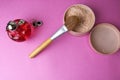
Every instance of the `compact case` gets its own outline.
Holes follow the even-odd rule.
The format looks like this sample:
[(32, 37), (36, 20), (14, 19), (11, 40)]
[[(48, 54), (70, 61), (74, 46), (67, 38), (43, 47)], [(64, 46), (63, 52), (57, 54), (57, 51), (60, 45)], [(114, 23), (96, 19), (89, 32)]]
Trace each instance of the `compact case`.
[(78, 4), (74, 5), (68, 8), (65, 13), (64, 18), (64, 22), (65, 22), (67, 17), (72, 16), (78, 16), (80, 19), (80, 24), (79, 22), (78, 26), (75, 27), (77, 28), (73, 29), (75, 30), (69, 31), (72, 35), (76, 36), (80, 36), (85, 34), (89, 32), (92, 28), (95, 22), (95, 16), (93, 11), (92, 10), (92, 9), (85, 5), (81, 4)]
[(97, 25), (93, 28), (95, 21), (95, 16), (93, 11), (88, 6), (81, 4), (78, 4), (74, 5), (67, 9), (64, 16), (64, 22), (65, 22), (67, 17), (72, 16), (78, 16), (80, 19), (81, 20), (79, 24), (78, 23), (78, 27), (77, 25), (74, 30), (68, 32), (71, 32), (69, 33), (75, 36), (80, 36), (87, 33), (91, 30), (89, 38), (89, 41), (92, 48), (94, 50), (98, 53), (107, 54), (112, 54), (118, 51), (120, 47), (120, 33), (118, 29), (113, 25), (108, 23), (102, 23)]

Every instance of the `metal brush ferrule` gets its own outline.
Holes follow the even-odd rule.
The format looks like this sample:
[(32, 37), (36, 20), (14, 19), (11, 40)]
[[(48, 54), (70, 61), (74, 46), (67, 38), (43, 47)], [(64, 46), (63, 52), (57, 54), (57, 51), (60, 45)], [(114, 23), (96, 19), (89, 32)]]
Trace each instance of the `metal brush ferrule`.
[(56, 38), (64, 33), (68, 31), (68, 30), (64, 24), (50, 39), (54, 40)]

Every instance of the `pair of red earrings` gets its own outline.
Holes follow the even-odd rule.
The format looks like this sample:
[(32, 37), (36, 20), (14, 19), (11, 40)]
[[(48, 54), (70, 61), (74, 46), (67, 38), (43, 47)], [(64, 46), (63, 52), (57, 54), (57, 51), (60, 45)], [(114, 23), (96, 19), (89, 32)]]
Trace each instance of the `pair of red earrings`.
[(9, 37), (11, 39), (18, 42), (22, 42), (28, 39), (31, 35), (34, 29), (35, 28), (40, 26), (44, 23), (41, 21), (34, 21), (31, 23), (28, 22), (22, 19), (16, 19), (12, 21), (9, 21), (6, 27), (6, 30)]

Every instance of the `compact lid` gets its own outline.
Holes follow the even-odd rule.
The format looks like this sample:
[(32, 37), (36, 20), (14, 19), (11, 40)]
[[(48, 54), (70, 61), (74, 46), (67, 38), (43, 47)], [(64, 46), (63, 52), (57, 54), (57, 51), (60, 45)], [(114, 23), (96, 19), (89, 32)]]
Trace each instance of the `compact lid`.
[(90, 43), (93, 49), (99, 53), (107, 54), (111, 54), (117, 52), (119, 50), (120, 46), (120, 33), (118, 29), (113, 25), (108, 23), (102, 23), (97, 25), (96, 25), (94, 29), (91, 31), (90, 36)]

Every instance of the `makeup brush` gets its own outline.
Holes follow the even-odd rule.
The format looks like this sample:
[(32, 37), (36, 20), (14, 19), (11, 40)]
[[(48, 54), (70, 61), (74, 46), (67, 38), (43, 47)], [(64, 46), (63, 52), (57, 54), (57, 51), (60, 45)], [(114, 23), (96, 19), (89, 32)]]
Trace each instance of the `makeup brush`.
[(39, 54), (42, 50), (46, 47), (56, 38), (66, 32), (69, 31), (73, 30), (78, 24), (79, 24), (80, 20), (77, 16), (69, 16), (68, 18), (67, 16), (65, 23), (53, 36), (49, 38), (39, 46), (28, 56), (31, 58), (32, 58)]

